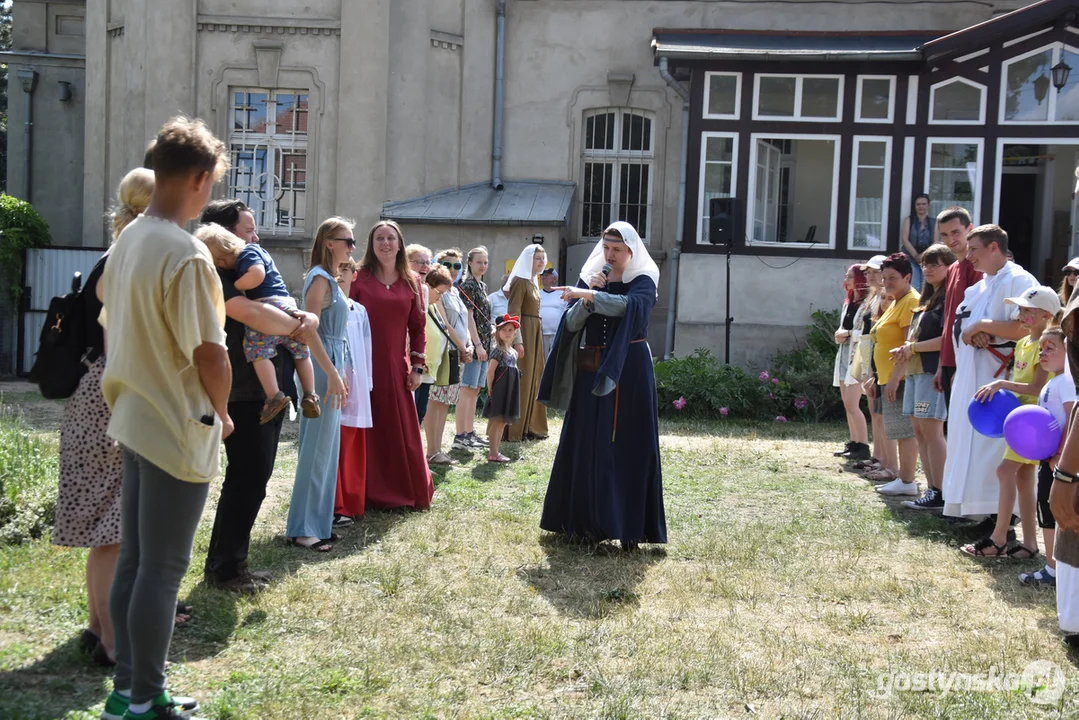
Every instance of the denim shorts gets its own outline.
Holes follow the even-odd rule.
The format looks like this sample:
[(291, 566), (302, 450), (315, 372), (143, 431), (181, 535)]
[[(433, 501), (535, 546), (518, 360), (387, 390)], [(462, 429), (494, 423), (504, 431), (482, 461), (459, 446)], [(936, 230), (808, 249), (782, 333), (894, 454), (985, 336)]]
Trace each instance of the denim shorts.
[(486, 385), (488, 366), (488, 361), (473, 360), (473, 361), (465, 365), (461, 372), (460, 386), (470, 388), (479, 388)]
[(926, 373), (920, 373), (907, 376), (905, 380), (906, 390), (903, 400), (903, 414), (918, 419), (932, 419), (942, 421), (947, 420), (947, 413), (943, 393), (935, 390), (933, 386), (933, 375)]

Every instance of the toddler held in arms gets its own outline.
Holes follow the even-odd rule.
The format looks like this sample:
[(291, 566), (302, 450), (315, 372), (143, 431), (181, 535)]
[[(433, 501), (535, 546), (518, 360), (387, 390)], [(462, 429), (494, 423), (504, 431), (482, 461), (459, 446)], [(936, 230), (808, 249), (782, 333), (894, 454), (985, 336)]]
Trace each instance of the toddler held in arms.
[[(249, 299), (272, 305), (289, 314), (297, 312), (298, 308), (269, 253), (257, 243), (248, 244), (220, 225), (210, 223), (196, 229), (195, 236), (208, 247), (217, 267), (235, 271), (239, 277), (234, 283), (237, 290), (243, 291)], [(243, 346), (246, 360), (252, 363), (267, 398), (260, 417), (260, 423), (267, 424), (288, 406), (289, 398), (279, 388), (273, 359), (280, 345), (292, 353), (304, 394), (301, 404), (304, 417), (315, 418), (320, 416), (319, 398), (314, 392), (314, 371), (307, 346), (287, 336), (266, 335), (247, 326)]]

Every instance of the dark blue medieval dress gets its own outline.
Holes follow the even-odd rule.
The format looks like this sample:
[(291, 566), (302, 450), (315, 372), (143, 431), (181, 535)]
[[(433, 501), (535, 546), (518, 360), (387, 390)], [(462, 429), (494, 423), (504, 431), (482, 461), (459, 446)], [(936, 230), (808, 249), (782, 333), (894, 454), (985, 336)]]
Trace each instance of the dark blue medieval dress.
[(658, 432), (657, 396), (651, 352), (646, 341), (650, 314), (656, 302), (656, 287), (651, 278), (641, 275), (628, 283), (610, 282), (605, 292), (597, 292), (595, 304), (576, 301), (563, 317), (540, 385), (539, 401), (566, 414), (544, 504), (541, 529), (596, 541), (618, 540), (624, 543), (663, 543), (667, 541)]

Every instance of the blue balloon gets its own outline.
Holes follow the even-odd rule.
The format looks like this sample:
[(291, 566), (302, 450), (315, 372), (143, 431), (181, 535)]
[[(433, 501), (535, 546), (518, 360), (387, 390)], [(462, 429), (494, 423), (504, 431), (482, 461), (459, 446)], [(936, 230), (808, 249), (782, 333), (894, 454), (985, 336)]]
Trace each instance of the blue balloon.
[(986, 402), (979, 402), (976, 398), (972, 398), (968, 406), (968, 418), (974, 430), (990, 438), (1000, 438), (1004, 436), (1004, 423), (1009, 414), (1020, 406), (1020, 401), (1015, 395), (1007, 391), (1000, 390)]
[(1059, 447), (1062, 434), (1062, 429), (1050, 411), (1037, 405), (1025, 405), (1010, 413), (1004, 422), (1004, 436), (1010, 448), (1018, 455), (1029, 460), (1041, 461), (1053, 456)]

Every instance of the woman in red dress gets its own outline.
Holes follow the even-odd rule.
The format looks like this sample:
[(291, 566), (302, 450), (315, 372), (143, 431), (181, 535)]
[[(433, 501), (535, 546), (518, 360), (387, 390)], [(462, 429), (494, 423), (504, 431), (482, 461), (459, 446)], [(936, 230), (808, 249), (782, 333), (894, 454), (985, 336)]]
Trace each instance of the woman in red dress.
[[(405, 507), (424, 510), (430, 506), (434, 488), (424, 452), (412, 393), (417, 389), (425, 365), (426, 321), (418, 288), (406, 258), (403, 232), (394, 221), (379, 221), (370, 231), (365, 253), (350, 291), (350, 297), (367, 309), (371, 329), (373, 380), (371, 400), (373, 425), (367, 432), (367, 452), (366, 507), (386, 509)], [(406, 334), (409, 344), (409, 355), (405, 356)]]

